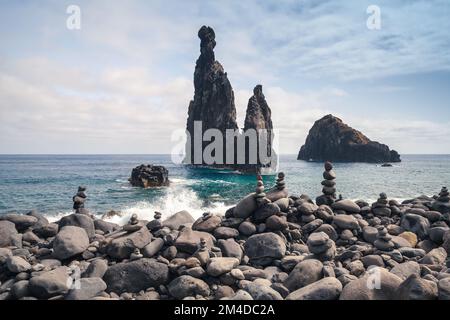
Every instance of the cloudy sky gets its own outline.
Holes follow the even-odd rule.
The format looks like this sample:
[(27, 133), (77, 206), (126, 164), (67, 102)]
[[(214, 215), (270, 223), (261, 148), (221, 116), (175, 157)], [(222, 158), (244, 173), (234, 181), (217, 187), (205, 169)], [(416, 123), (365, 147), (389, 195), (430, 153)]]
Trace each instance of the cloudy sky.
[[(329, 113), (339, 116), (348, 124), (362, 131), (370, 138), (387, 144), (401, 153), (450, 153), (450, 2), (446, 0), (402, 1), (398, 0), (312, 1), (297, 0), (161, 1), (75, 1), (0, 1), (0, 153), (170, 153), (172, 148), (171, 135), (174, 130), (185, 128), (188, 104), (193, 95), (193, 71), (199, 52), (198, 29), (203, 25), (214, 27), (216, 34), (216, 59), (222, 63), (234, 88), (239, 123), (243, 124), (247, 102), (255, 85), (261, 83), (273, 115), (273, 121), (280, 133), (280, 148), (282, 153), (297, 153), (314, 121)], [(67, 7), (74, 4), (81, 8), (81, 30), (70, 30), (66, 27)], [(373, 4), (381, 8), (381, 30), (371, 30), (366, 27), (367, 7)]]

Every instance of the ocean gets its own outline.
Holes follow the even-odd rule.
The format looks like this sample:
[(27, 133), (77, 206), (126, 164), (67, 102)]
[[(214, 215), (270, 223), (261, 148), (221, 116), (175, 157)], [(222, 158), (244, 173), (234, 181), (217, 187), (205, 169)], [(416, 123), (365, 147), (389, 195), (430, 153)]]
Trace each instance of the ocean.
[[(187, 210), (196, 218), (206, 211), (222, 214), (237, 201), (255, 188), (255, 176), (240, 174), (226, 170), (194, 169), (172, 163), (170, 155), (0, 155), (0, 214), (12, 212), (26, 212), (34, 208), (53, 220), (72, 212), (72, 197), (76, 192), (79, 185), (87, 186), (88, 199), (86, 207), (100, 216), (110, 210), (121, 211), (125, 217), (136, 212), (141, 218), (151, 219), (155, 210), (161, 211), (166, 217), (181, 210)], [(380, 192), (386, 192), (390, 199), (404, 200), (424, 194), (430, 196), (437, 194), (442, 186), (450, 186), (450, 155), (402, 155), (402, 162), (389, 167), (364, 163), (334, 163), (338, 193), (349, 199), (362, 199), (371, 202), (376, 200)], [(321, 194), (321, 184), (323, 168), (323, 163), (313, 163), (296, 160), (296, 155), (281, 155), (279, 161), (279, 170), (285, 172), (287, 186), (291, 194), (306, 194), (313, 198)], [(167, 166), (169, 172), (170, 186), (151, 189), (132, 188), (127, 181), (133, 168), (141, 164), (155, 164)], [(272, 187), (277, 176), (263, 176), (266, 188)]]

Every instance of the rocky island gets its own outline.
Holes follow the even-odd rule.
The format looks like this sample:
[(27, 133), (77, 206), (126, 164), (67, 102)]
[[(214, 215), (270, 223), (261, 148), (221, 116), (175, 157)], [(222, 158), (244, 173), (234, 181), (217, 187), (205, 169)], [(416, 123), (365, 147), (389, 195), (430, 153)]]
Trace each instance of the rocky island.
[(316, 121), (310, 130), (305, 143), (300, 149), (297, 160), (316, 161), (353, 162), (383, 163), (390, 162), (401, 162), (400, 155), (394, 150), (390, 150), (388, 146), (371, 140), (361, 133), (345, 124), (341, 119), (330, 114)]
[(363, 200), (353, 201), (335, 197), (338, 178), (331, 163), (327, 162), (325, 166), (322, 196), (315, 202), (306, 195), (289, 194), (283, 173), (279, 173), (275, 188), (266, 191), (262, 177), (257, 176), (255, 192), (247, 195), (228, 211), (216, 214), (206, 212), (196, 220), (186, 211), (175, 213), (155, 213), (153, 221), (145, 221), (132, 213), (127, 224), (119, 225), (103, 220), (84, 207), (87, 197), (86, 187), (80, 187), (73, 200), (75, 212), (53, 223), (35, 210), (25, 214), (12, 213), (0, 215), (0, 300), (34, 300), (39, 299), (64, 300), (209, 300), (213, 299), (236, 300), (450, 300), (450, 227), (450, 199), (448, 189), (444, 187), (433, 197), (422, 196), (399, 203), (382, 192), (376, 202), (371, 204)]

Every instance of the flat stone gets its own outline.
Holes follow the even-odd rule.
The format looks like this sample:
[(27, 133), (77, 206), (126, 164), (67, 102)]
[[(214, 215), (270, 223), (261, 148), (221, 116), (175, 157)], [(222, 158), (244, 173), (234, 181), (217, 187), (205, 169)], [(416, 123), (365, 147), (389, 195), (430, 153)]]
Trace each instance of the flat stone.
[(90, 239), (90, 238), (94, 237), (95, 233), (95, 227), (93, 219), (88, 216), (84, 214), (72, 214), (61, 218), (61, 219), (58, 224), (59, 225), (59, 229), (61, 229), (66, 226), (73, 226), (83, 228)]
[(359, 225), (357, 219), (352, 215), (345, 215), (341, 214), (333, 217), (333, 223), (341, 229), (351, 229), (349, 230), (359, 229)]
[(90, 278), (85, 278), (79, 279), (79, 288), (75, 288), (70, 290), (65, 297), (66, 300), (88, 300), (98, 295), (102, 292), (106, 290), (107, 286), (105, 282), (101, 278), (97, 277)]
[(165, 220), (163, 221), (163, 225), (173, 230), (177, 230), (183, 225), (189, 225), (193, 223), (194, 223), (194, 219), (189, 212), (185, 211), (181, 211), (174, 214)]
[(217, 215), (212, 215), (212, 216), (208, 218), (205, 221), (202, 216), (193, 223), (192, 228), (194, 230), (206, 232), (213, 232), (214, 230), (215, 229), (219, 227), (222, 221), (221, 217)]
[(210, 250), (214, 245), (215, 238), (211, 234), (204, 232), (199, 231), (195, 231), (188, 227), (184, 227), (181, 231), (175, 242), (175, 245), (178, 250), (181, 251), (192, 254), (198, 249), (200, 242), (201, 238), (204, 238), (206, 241), (206, 245)]
[(417, 262), (413, 261), (409, 261), (402, 263), (398, 264), (391, 269), (390, 272), (396, 275), (403, 280), (407, 279), (410, 275), (414, 274), (420, 276), (420, 272), (421, 272), (420, 266)]
[(156, 238), (148, 244), (143, 248), (142, 253), (144, 256), (145, 257), (150, 258), (154, 256), (163, 248), (164, 244), (164, 240), (161, 238)]
[(214, 236), (218, 239), (222, 239), (235, 238), (239, 236), (239, 231), (236, 229), (228, 227), (219, 227), (214, 230)]

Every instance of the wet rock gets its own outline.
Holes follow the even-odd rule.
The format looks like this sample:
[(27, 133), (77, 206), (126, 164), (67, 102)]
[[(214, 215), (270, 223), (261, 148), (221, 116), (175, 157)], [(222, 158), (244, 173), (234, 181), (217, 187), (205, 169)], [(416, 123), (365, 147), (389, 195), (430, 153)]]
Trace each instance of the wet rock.
[(144, 188), (153, 187), (165, 186), (169, 185), (169, 181), (168, 177), (169, 171), (163, 166), (150, 165), (146, 165), (142, 164), (132, 170), (131, 176), (129, 180), (132, 186), (140, 187)]

